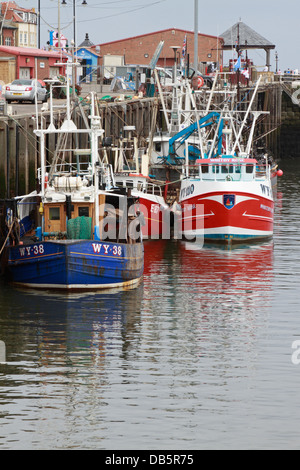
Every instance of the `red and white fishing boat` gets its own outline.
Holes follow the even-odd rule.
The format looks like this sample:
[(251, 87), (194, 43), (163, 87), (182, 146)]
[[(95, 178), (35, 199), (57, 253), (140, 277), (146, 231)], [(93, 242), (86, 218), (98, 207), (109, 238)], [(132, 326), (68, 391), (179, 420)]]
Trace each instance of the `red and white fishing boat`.
[(163, 189), (164, 183), (160, 182), (149, 176), (149, 159), (148, 152), (143, 148), (138, 149), (137, 138), (132, 136), (132, 132), (135, 130), (135, 126), (124, 126), (124, 136), (120, 141), (118, 146), (113, 148), (115, 155), (113, 173), (113, 185), (131, 191), (131, 194), (137, 201), (135, 205), (135, 211), (140, 213), (139, 216), (141, 222), (143, 239), (160, 239), (168, 230), (169, 224), (168, 222), (170, 211), (169, 205), (166, 203)]
[(166, 204), (161, 185), (158, 184), (152, 181), (150, 177), (142, 174), (122, 171), (122, 172), (114, 174), (114, 179), (117, 186), (129, 189), (131, 190), (131, 195), (139, 201), (135, 205), (135, 210), (140, 212), (140, 217), (142, 224), (142, 233), (144, 239), (158, 239), (168, 232), (169, 228), (168, 222), (169, 218), (166, 213), (170, 210), (169, 206)]
[(272, 237), (273, 231), (274, 202), (273, 198), (270, 167), (267, 161), (265, 166), (258, 165), (257, 159), (249, 158), (224, 157), (220, 158), (204, 159), (197, 160), (195, 166), (185, 168), (188, 173), (182, 180), (179, 202), (182, 212), (178, 220), (181, 234), (188, 239), (195, 237), (201, 238), (205, 242), (219, 242), (232, 243), (266, 239)]

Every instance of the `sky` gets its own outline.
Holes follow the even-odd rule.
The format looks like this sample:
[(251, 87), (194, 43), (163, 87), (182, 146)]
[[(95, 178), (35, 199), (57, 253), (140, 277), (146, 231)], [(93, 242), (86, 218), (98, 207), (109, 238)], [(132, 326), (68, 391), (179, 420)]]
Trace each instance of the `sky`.
[[(82, 0), (76, 0), (76, 18), (77, 44), (81, 44), (87, 32), (94, 45), (170, 28), (194, 30), (194, 0), (87, 0), (87, 5), (82, 7)], [(219, 36), (238, 21), (242, 21), (275, 45), (278, 56), (278, 63), (281, 70), (300, 68), (300, 31), (299, 27), (300, 11), (300, 0), (252, 0), (248, 1), (234, 0), (198, 0), (199, 8), (198, 24), (200, 33)], [(45, 46), (49, 37), (47, 31), (58, 28), (58, 2), (63, 0), (40, 0), (41, 6), (41, 46)], [(71, 40), (73, 36), (73, 0), (65, 0), (68, 6), (60, 6), (61, 24), (62, 33)], [(265, 55), (264, 51), (250, 53), (256, 65), (265, 65)], [(16, 0), (19, 6), (27, 8), (37, 8), (39, 0)], [(275, 51), (271, 52), (272, 69), (275, 70)]]

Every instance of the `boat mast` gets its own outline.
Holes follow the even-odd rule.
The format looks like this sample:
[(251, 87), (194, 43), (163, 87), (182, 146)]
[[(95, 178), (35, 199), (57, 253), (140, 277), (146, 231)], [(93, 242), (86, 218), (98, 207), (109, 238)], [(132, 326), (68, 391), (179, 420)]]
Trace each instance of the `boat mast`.
[(198, 8), (198, 0), (194, 0), (194, 67), (196, 76), (197, 78), (198, 72), (198, 15), (199, 17)]
[(90, 118), (91, 122), (91, 156), (92, 172), (94, 179), (94, 186), (95, 196), (94, 200), (95, 206), (95, 225), (99, 227), (99, 219), (100, 215), (99, 204), (99, 164), (98, 143), (98, 139), (103, 133), (100, 124), (100, 116), (95, 115), (95, 93), (91, 91), (91, 114)]
[(253, 103), (262, 77), (260, 76), (258, 80), (256, 85), (255, 90), (252, 97), (245, 116), (242, 124), (240, 127), (240, 129), (233, 147), (232, 150), (231, 154), (234, 155), (235, 150), (241, 137), (243, 130), (249, 115)]

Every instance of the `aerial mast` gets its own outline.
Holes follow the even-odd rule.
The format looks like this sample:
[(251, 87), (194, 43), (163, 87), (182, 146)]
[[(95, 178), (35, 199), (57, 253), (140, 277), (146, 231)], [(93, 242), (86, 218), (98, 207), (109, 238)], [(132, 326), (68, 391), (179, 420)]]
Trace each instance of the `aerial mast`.
[(197, 78), (198, 66), (198, 29), (199, 31), (198, 24), (198, 0), (194, 0), (194, 67), (196, 75)]

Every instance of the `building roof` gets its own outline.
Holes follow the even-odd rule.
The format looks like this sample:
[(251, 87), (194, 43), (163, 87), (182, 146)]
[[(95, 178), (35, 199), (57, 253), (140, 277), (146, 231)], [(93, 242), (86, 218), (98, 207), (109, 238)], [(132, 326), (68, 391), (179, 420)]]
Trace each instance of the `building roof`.
[(3, 24), (3, 29), (15, 29), (13, 30), (19, 29), (10, 21), (12, 20), (2, 20), (0, 17), (0, 24), (4, 23)]
[(35, 11), (33, 8), (29, 9), (23, 8), (24, 7), (20, 7), (13, 1), (9, 1), (11, 2), (5, 2), (1, 3), (2, 13), (2, 15), (6, 14), (6, 19), (10, 19), (14, 21), (16, 23), (22, 23), (26, 22), (16, 13), (18, 12), (31, 13), (35, 13)]
[[(7, 10), (15, 10), (23, 12), (35, 12), (34, 8), (28, 9), (21, 7), (20, 7), (13, 1), (9, 1), (11, 2), (3, 2), (1, 3), (2, 7), (2, 10), (6, 11), (6, 8), (7, 6)], [(7, 5), (8, 3), (8, 7)]]
[(241, 21), (237, 23), (222, 34), (220, 35), (224, 40), (224, 49), (231, 49), (237, 46), (239, 35), (239, 46), (244, 49), (246, 44), (247, 48), (262, 49), (274, 49), (276, 46), (262, 36), (251, 28)]
[(94, 44), (90, 41), (89, 36), (88, 32), (87, 34), (86, 32), (85, 40), (77, 47), (82, 48), (88, 48), (94, 46)]
[(88, 56), (90, 57), (91, 55), (95, 57), (99, 58), (102, 56), (96, 52), (94, 48), (79, 47), (76, 51), (75, 53), (78, 57), (79, 58), (87, 58)]
[(60, 59), (61, 55), (60, 53), (53, 51), (47, 51), (40, 49), (23, 47), (5, 46), (0, 46), (0, 52), (4, 52), (8, 54), (16, 56), (17, 55), (29, 56), (38, 57), (47, 57)]

